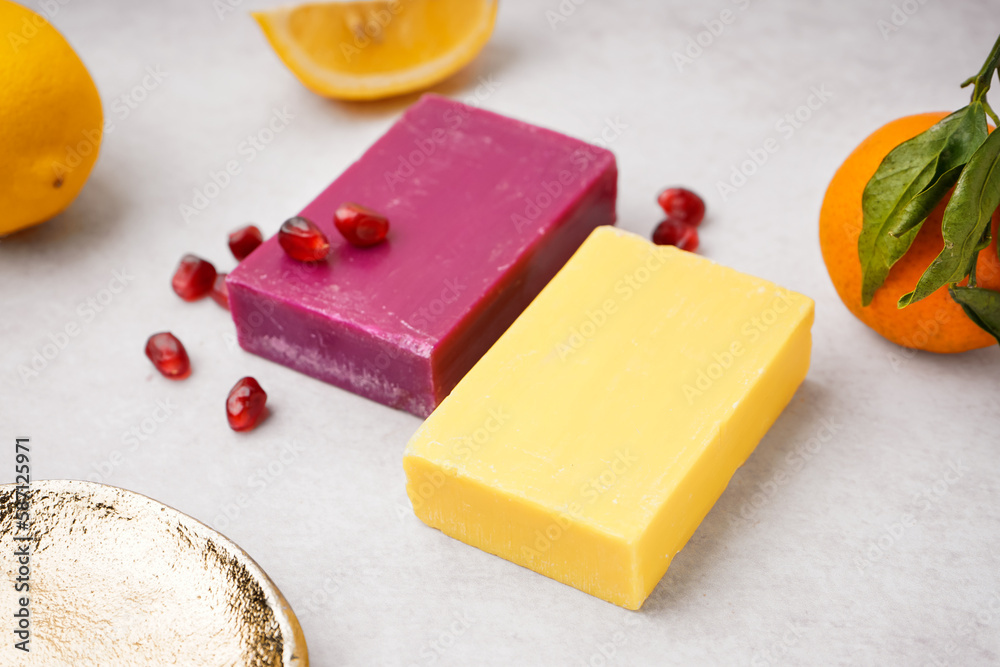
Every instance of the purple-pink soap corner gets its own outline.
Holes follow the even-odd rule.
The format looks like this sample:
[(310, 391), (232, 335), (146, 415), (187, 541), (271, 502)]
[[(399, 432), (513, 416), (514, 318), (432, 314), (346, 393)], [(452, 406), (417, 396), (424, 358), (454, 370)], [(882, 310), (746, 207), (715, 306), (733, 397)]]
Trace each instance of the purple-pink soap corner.
[[(613, 153), (570, 137), (434, 95), (424, 95), (368, 151), (301, 212), (327, 234), (333, 246), (327, 261), (310, 266), (287, 257), (273, 236), (227, 276), (230, 306), (240, 345), (248, 351), (392, 407), (427, 417), (555, 274), (596, 226), (614, 224), (618, 171)], [(392, 223), (387, 241), (362, 249), (348, 244), (333, 227), (334, 211), (344, 202), (356, 202), (386, 215)]]

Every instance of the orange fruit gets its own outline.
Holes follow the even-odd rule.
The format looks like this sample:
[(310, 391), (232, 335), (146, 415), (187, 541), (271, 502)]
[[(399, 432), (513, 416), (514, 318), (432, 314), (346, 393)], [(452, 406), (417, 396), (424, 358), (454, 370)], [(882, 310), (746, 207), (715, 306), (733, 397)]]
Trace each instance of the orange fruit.
[[(948, 197), (928, 217), (907, 253), (892, 267), (884, 284), (876, 292), (870, 306), (861, 306), (861, 269), (858, 250), (858, 240), (863, 221), (862, 204), (863, 190), (885, 156), (896, 146), (929, 128), (948, 114), (937, 112), (909, 116), (892, 121), (880, 128), (861, 143), (837, 170), (826, 192), (820, 214), (820, 243), (824, 261), (832, 281), (842, 301), (855, 316), (885, 338), (899, 345), (939, 353), (956, 353), (996, 344), (996, 339), (976, 325), (951, 298), (944, 286), (926, 298), (900, 309), (896, 302), (904, 294), (912, 291), (922, 274), (943, 248), (941, 221)], [(1000, 291), (1000, 262), (994, 241), (978, 255), (977, 286)], [(1000, 215), (994, 214), (992, 224), (993, 238), (996, 240)]]
[(425, 88), (455, 73), (478, 54), (490, 37), (495, 21), (498, 0), (371, 0), (367, 1), (314, 3), (253, 13), (271, 45), (284, 63), (308, 88), (323, 96), (354, 100), (377, 99)]

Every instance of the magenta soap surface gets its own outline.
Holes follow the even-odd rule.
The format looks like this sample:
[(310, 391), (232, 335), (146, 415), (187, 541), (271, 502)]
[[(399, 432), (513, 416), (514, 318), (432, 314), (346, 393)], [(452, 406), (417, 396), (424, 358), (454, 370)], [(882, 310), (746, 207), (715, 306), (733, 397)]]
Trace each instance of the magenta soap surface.
[[(333, 244), (327, 261), (312, 266), (287, 258), (274, 236), (253, 252), (226, 278), (239, 344), (246, 350), (361, 395), (420, 416), (428, 415), (533, 299), (596, 226), (614, 224), (617, 177), (615, 158), (609, 151), (551, 131), (433, 95), (423, 96), (360, 158), (299, 214), (317, 223)], [(388, 240), (371, 248), (354, 248), (335, 230), (334, 211), (344, 202), (357, 202), (390, 218)]]

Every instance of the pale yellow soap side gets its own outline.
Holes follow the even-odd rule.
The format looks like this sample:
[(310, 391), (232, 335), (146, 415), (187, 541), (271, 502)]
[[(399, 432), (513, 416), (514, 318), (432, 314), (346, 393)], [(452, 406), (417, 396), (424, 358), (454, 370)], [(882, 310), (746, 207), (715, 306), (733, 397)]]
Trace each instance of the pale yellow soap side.
[(454, 537), (620, 605), (637, 609), (724, 489), (732, 475), (790, 399), (808, 367), (813, 306), (808, 298), (675, 249), (657, 247), (634, 235), (607, 227), (596, 230), (556, 277), (463, 380), (409, 442), (404, 460), (411, 500), (420, 519)]

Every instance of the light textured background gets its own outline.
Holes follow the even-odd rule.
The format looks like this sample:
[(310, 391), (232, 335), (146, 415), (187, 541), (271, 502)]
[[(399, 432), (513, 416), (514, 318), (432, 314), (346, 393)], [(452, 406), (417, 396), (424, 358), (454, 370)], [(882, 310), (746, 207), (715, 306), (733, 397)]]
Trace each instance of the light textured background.
[[(474, 95), (481, 79), (495, 82), (483, 106), (586, 139), (598, 137), (609, 121), (627, 126), (609, 144), (620, 160), (620, 226), (647, 235), (658, 219), (655, 195), (665, 184), (687, 184), (705, 195), (711, 212), (702, 229), (703, 255), (808, 294), (817, 300), (814, 357), (809, 378), (638, 614), (624, 610), (447, 538), (413, 518), (405, 493), (400, 454), (419, 421), (235, 349), (229, 317), (210, 300), (190, 305), (173, 296), (168, 281), (179, 255), (192, 250), (230, 269), (225, 233), (251, 220), (271, 234), (364, 150), (416, 97), (360, 105), (325, 101), (303, 89), (272, 53), (246, 11), (263, 3), (244, 2), (221, 18), (209, 1), (68, 0), (52, 18), (89, 65), (114, 125), (86, 191), (64, 216), (0, 244), (0, 437), (32, 436), (36, 478), (89, 478), (139, 491), (207, 522), (238, 542), (270, 573), (300, 615), (314, 665), (615, 664), (981, 664), (1000, 661), (1000, 403), (997, 348), (951, 357), (907, 353), (865, 329), (839, 302), (825, 272), (817, 243), (817, 217), (825, 186), (846, 154), (876, 127), (903, 114), (960, 107), (968, 97), (957, 85), (978, 69), (1000, 29), (995, 3), (983, 1), (711, 2), (561, 1), (567, 20), (549, 25), (559, 0), (503, 1), (494, 38), (474, 65), (436, 90), (462, 100)], [(222, 407), (229, 387), (246, 373), (257, 377), (270, 394), (273, 415), (254, 433), (238, 435), (227, 428)], [(173, 330), (187, 345), (196, 371), (189, 380), (173, 384), (156, 375), (141, 351), (149, 333)], [(716, 184), (771, 136), (781, 149), (724, 201)], [(238, 160), (243, 171), (188, 223), (179, 212), (228, 160)], [(83, 328), (35, 377), (22, 378), (18, 371), (70, 321)], [(680, 71), (673, 57), (726, 8), (735, 19)], [(240, 144), (265, 126), (276, 108), (295, 117), (251, 162)], [(822, 86), (833, 95), (789, 136), (775, 125)], [(117, 269), (134, 279), (88, 322), (77, 306), (101, 295)], [(141, 85), (147, 66), (167, 74), (132, 110), (116, 99)], [(0, 482), (13, 478), (12, 443), (0, 456)], [(168, 402), (172, 413), (159, 424), (151, 418), (159, 402)], [(124, 434), (143, 427), (152, 432), (139, 442)], [(897, 6), (899, 29), (882, 36)]]

